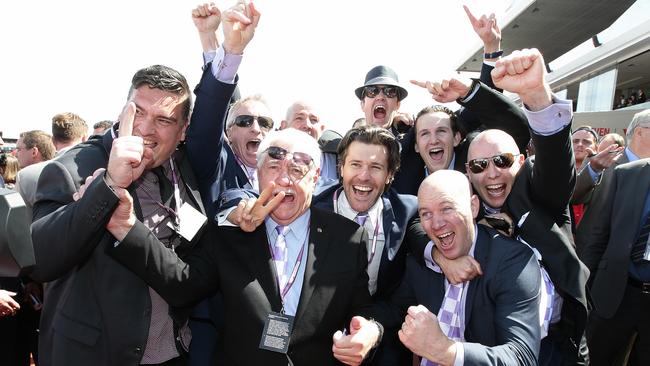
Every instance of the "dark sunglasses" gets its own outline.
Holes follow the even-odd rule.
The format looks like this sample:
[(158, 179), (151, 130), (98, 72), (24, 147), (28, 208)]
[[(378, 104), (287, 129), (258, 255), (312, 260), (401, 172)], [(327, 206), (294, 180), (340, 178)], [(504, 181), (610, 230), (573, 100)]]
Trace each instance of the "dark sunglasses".
[(466, 165), (473, 174), (478, 174), (484, 171), (488, 166), (491, 160), (497, 168), (510, 168), (513, 164), (516, 156), (521, 154), (503, 153), (487, 158), (479, 158), (470, 160)]
[(287, 172), (289, 176), (294, 182), (300, 180), (309, 172), (313, 159), (310, 155), (300, 152), (289, 153), (286, 149), (275, 146), (271, 146), (265, 150), (265, 151), (272, 160), (270, 160), (265, 163), (268, 169), (278, 169), (282, 166), (284, 161), (288, 161), (287, 166)]
[(260, 127), (264, 129), (270, 130), (274, 124), (273, 120), (270, 117), (260, 116), (244, 115), (240, 115), (235, 117), (234, 124), (240, 127), (248, 128), (252, 125), (254, 120), (257, 120)]
[(373, 85), (369, 86), (364, 86), (364, 96), (371, 98), (375, 98), (381, 91), (388, 98), (396, 98), (398, 95), (398, 91), (397, 87), (393, 86), (384, 86), (382, 87), (378, 86)]
[(309, 166), (313, 160), (313, 159), (310, 155), (306, 153), (298, 152), (290, 153), (285, 149), (280, 147), (274, 146), (270, 146), (265, 152), (272, 158), (278, 160), (284, 160), (288, 157), (286, 156), (291, 154), (293, 162), (299, 165), (305, 166)]

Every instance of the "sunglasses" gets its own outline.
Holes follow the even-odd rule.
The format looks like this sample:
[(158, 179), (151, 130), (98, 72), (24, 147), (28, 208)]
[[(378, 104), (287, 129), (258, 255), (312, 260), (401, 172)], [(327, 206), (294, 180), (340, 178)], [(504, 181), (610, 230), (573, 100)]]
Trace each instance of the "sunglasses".
[(273, 120), (270, 117), (260, 116), (244, 115), (240, 115), (235, 117), (234, 124), (240, 127), (246, 128), (251, 126), (254, 120), (257, 120), (259, 125), (263, 129), (270, 130), (274, 124)]
[(309, 154), (298, 152), (291, 153), (283, 148), (275, 146), (271, 146), (264, 151), (272, 160), (267, 161), (265, 164), (268, 169), (273, 170), (280, 169), (283, 162), (287, 160), (288, 164), (287, 172), (289, 176), (293, 181), (297, 181), (303, 178), (310, 170), (313, 159)]
[(388, 98), (396, 98), (398, 95), (398, 91), (397, 87), (393, 86), (384, 86), (382, 87), (378, 86), (373, 85), (369, 86), (364, 86), (364, 96), (371, 98), (375, 98), (381, 91)]
[(510, 168), (513, 164), (516, 156), (518, 156), (521, 154), (503, 153), (487, 158), (479, 158), (470, 160), (466, 165), (472, 173), (477, 174), (482, 173), (488, 166), (491, 160), (497, 168)]

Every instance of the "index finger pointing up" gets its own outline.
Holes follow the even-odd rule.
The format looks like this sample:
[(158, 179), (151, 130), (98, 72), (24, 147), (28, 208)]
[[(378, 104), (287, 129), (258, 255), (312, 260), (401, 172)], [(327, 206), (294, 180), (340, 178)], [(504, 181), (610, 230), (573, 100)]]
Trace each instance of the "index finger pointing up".
[(124, 108), (120, 116), (119, 121), (120, 122), (119, 127), (119, 137), (131, 136), (133, 131), (134, 118), (136, 110), (136, 105), (132, 102), (128, 102)]

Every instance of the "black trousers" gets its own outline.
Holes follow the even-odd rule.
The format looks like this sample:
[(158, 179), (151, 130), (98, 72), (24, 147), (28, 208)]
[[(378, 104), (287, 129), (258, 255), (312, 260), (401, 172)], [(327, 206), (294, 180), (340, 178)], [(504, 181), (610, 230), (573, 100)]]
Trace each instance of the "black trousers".
[[(650, 365), (650, 294), (644, 293), (638, 288), (627, 285), (621, 304), (611, 319), (606, 319), (597, 315), (595, 311), (591, 313), (587, 329), (587, 338), (590, 355), (590, 365), (595, 366), (605, 366), (624, 365), (628, 358), (640, 365)], [(631, 355), (631, 350), (634, 345), (635, 352)]]

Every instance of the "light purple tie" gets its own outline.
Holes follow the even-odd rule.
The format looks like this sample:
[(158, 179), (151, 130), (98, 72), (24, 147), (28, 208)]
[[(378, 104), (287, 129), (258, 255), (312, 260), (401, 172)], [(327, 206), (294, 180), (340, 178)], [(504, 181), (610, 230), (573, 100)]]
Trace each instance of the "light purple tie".
[(364, 213), (358, 213), (354, 220), (361, 226), (364, 226), (366, 219), (367, 221), (368, 215), (369, 214)]
[(287, 249), (286, 240), (285, 236), (289, 229), (289, 227), (285, 226), (281, 226), (279, 225), (275, 228), (278, 234), (274, 247), (273, 259), (275, 264), (278, 277), (279, 286), (281, 291), (285, 287), (288, 280), (288, 276), (285, 272), (285, 268), (287, 261)]
[[(456, 285), (450, 284), (447, 288), (438, 316), (439, 325), (443, 333), (453, 341), (463, 341), (463, 337), (461, 331), (460, 311), (462, 295), (464, 288), (462, 283)], [(421, 362), (421, 366), (437, 366), (438, 364), (423, 358)]]
[(544, 315), (542, 327), (542, 338), (548, 334), (548, 331), (553, 312), (553, 308), (555, 300), (555, 289), (550, 277), (544, 267), (540, 266), (542, 281), (543, 281), (542, 286), (546, 294), (547, 303), (545, 304), (544, 309), (540, 309), (540, 311), (544, 311)]

